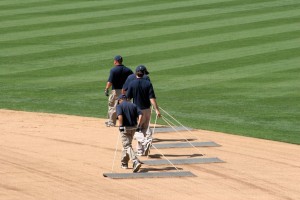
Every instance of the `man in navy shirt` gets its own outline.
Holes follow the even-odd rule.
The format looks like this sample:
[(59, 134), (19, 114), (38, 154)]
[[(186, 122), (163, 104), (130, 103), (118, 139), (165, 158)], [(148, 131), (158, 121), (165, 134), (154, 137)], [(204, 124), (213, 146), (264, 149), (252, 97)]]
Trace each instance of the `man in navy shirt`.
[[(122, 94), (126, 94), (127, 89), (128, 91), (128, 86), (133, 80), (137, 79), (136, 74), (132, 74), (128, 76), (123, 86), (122, 90)], [(137, 66), (141, 69), (140, 70), (144, 72), (144, 74), (143, 78), (150, 81), (150, 79), (148, 75), (149, 73), (147, 69), (144, 65), (141, 65)]]
[(119, 103), (116, 108), (117, 115), (119, 123), (119, 130), (121, 135), (122, 145), (123, 147), (121, 159), (121, 167), (125, 169), (127, 169), (129, 160), (132, 160), (133, 164), (133, 172), (137, 172), (140, 168), (141, 167), (141, 163), (136, 156), (134, 152), (132, 147), (132, 143), (133, 137), (137, 128), (141, 122), (142, 118), (142, 113), (140, 109), (134, 104), (128, 101), (125, 95), (120, 95), (118, 98), (118, 103)]
[[(141, 125), (141, 131), (145, 137), (147, 135), (147, 140), (144, 141), (138, 140), (138, 145), (137, 149), (138, 151), (138, 155), (143, 155), (147, 156), (149, 152), (150, 149), (149, 144), (149, 142), (151, 146), (152, 138), (152, 136), (147, 134), (147, 132), (151, 116), (151, 111), (150, 107), (152, 103), (158, 117), (162, 117), (161, 116), (158, 105), (157, 106), (156, 98), (153, 87), (151, 82), (143, 78), (145, 74), (145, 72), (141, 66), (136, 67), (136, 79), (130, 82), (127, 92), (127, 96), (129, 99), (133, 99), (133, 103), (137, 105), (138, 108), (142, 110), (143, 115), (143, 119), (140, 125)], [(147, 148), (145, 150), (145, 144)]]
[[(105, 123), (107, 127), (114, 126), (116, 125), (116, 112), (117, 98), (122, 92), (122, 87), (126, 80), (129, 75), (133, 74), (132, 70), (128, 68), (122, 64), (123, 60), (123, 58), (119, 55), (118, 55), (114, 57), (114, 63), (115, 67), (114, 67), (110, 70), (110, 74), (106, 85), (105, 92), (105, 96), (109, 96), (108, 101), (108, 121), (106, 122)], [(109, 88), (112, 87), (112, 90), (110, 96), (109, 93)]]

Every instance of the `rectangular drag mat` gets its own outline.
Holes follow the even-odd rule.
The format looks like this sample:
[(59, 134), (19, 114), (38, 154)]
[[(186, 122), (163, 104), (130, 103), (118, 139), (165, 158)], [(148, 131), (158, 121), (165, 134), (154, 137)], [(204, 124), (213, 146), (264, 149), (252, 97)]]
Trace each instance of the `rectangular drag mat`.
[(173, 126), (175, 127), (157, 127), (154, 129), (155, 128), (151, 128), (152, 132), (159, 133), (165, 132), (169, 132), (184, 131), (189, 131), (193, 130), (192, 128), (180, 126), (175, 126), (177, 127)]
[(183, 142), (176, 142), (172, 143), (164, 143), (156, 144), (152, 144), (153, 147), (158, 149), (169, 148), (182, 148), (199, 147), (216, 147), (220, 146), (220, 145), (214, 142)]
[(175, 165), (188, 164), (196, 164), (213, 163), (220, 163), (225, 162), (216, 157), (212, 157), (214, 158), (194, 158), (176, 159), (171, 159), (167, 160), (163, 159), (159, 160), (143, 160), (142, 162), (147, 165), (170, 165), (171, 163)]
[(175, 171), (173, 172), (156, 172), (138, 173), (103, 173), (103, 176), (106, 177), (114, 179), (124, 179), (141, 178), (157, 178), (176, 177), (195, 177), (197, 176), (189, 171)]

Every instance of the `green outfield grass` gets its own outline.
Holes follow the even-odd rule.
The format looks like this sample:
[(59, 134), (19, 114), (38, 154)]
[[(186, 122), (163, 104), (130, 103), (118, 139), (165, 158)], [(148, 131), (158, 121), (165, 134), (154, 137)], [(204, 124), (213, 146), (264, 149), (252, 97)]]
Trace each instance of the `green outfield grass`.
[(159, 105), (186, 126), (191, 127), (286, 142), (300, 144), (300, 2), (296, 0), (189, 0), (185, 1), (175, 0), (117, 0), (111, 1), (59, 0), (1, 0), (0, 5), (0, 108), (19, 110), (69, 114), (85, 116), (106, 117), (107, 107), (107, 98), (103, 92), (114, 56), (120, 53), (124, 58), (124, 64), (133, 69), (140, 64), (147, 65), (155, 90)]

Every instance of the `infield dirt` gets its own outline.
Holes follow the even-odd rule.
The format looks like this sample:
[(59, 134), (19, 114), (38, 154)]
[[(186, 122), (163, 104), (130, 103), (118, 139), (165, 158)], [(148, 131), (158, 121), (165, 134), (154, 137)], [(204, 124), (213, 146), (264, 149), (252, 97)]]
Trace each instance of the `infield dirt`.
[[(197, 141), (213, 141), (221, 145), (220, 147), (178, 148), (151, 150), (152, 158), (141, 157), (142, 160), (153, 159), (159, 159), (160, 152), (166, 155), (168, 159), (196, 157), (203, 153), (205, 157), (217, 157), (226, 162), (221, 163), (178, 165), (179, 170), (190, 171), (198, 177), (170, 178), (123, 179), (112, 179), (103, 177), (102, 173), (115, 172), (131, 172), (131, 169), (125, 170), (120, 168), (120, 155), (121, 145), (119, 141), (115, 162), (114, 157), (118, 136), (118, 128), (105, 127), (104, 119), (52, 114), (23, 112), (6, 110), (0, 110), (0, 200), (41, 200), (45, 199), (74, 200), (94, 200), (104, 199), (108, 200), (139, 199), (163, 200), (174, 199), (187, 200), (191, 199), (214, 200), (246, 200), (250, 199), (271, 200), (295, 200), (300, 199), (300, 146), (296, 145), (245, 137), (203, 130), (194, 130), (190, 132), (181, 132), (182, 136), (176, 132), (162, 133), (155, 133), (154, 137), (161, 142), (180, 141), (184, 138), (193, 139), (197, 138)], [(175, 171), (172, 166), (152, 166), (142, 165), (141, 172), (150, 172)]]

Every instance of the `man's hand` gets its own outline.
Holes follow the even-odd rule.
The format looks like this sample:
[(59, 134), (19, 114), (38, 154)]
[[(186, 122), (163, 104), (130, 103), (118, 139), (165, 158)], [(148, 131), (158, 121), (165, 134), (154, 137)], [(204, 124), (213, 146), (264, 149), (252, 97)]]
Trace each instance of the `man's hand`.
[(141, 126), (138, 125), (136, 129), (136, 132), (141, 132), (142, 129)]
[(109, 96), (109, 90), (107, 89), (105, 89), (105, 95), (108, 96)]
[(126, 132), (126, 130), (124, 126), (120, 126), (119, 129), (120, 132), (123, 133), (121, 132)]
[(161, 114), (159, 110), (157, 109), (156, 108), (156, 113), (159, 118), (161, 117)]

